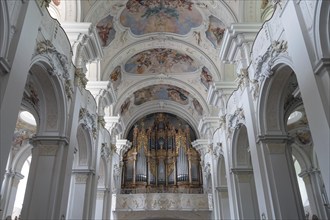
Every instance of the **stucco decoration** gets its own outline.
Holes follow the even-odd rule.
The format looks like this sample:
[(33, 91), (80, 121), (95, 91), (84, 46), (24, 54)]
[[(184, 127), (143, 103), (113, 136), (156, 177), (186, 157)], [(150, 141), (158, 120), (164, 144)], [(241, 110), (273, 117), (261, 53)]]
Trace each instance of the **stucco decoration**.
[(146, 1), (136, 0), (129, 0), (126, 5), (126, 7), (123, 11), (120, 16), (120, 21), (123, 26), (130, 28), (133, 34), (137, 35), (141, 35), (154, 32), (167, 32), (179, 34), (184, 35), (188, 34), (191, 29), (197, 27), (201, 25), (203, 20), (202, 16), (198, 10), (194, 7), (194, 3), (189, 0), (150, 0)]
[(96, 25), (97, 31), (102, 43), (102, 46), (106, 47), (107, 46), (114, 40), (116, 33), (115, 29), (114, 28), (113, 17), (110, 15), (108, 15), (108, 16), (99, 21)]
[(210, 210), (209, 200), (207, 194), (187, 194), (165, 193), (150, 193), (148, 194), (117, 194), (116, 211), (135, 210), (196, 210), (200, 211), (205, 210)]
[(87, 109), (85, 108), (81, 108), (79, 114), (79, 120), (84, 128), (89, 130), (92, 134), (93, 138), (96, 138), (97, 134), (97, 128), (95, 120), (95, 115), (89, 113)]
[(209, 25), (207, 31), (205, 32), (206, 36), (211, 42), (216, 49), (221, 43), (221, 41), (224, 35), (225, 29), (225, 24), (217, 18), (215, 16), (211, 15), (209, 18)]
[(228, 125), (227, 124), (228, 132), (228, 138), (232, 131), (234, 130), (240, 125), (238, 124), (245, 122), (245, 117), (244, 112), (242, 108), (237, 108), (233, 114), (229, 114), (227, 115), (228, 121), (227, 119)]
[(154, 49), (146, 50), (135, 55), (129, 59), (125, 65), (125, 71), (129, 73), (138, 74), (147, 74), (168, 73), (178, 73), (193, 72), (197, 70), (199, 63), (192, 59), (189, 55), (181, 53), (177, 50), (165, 48), (156, 48)]

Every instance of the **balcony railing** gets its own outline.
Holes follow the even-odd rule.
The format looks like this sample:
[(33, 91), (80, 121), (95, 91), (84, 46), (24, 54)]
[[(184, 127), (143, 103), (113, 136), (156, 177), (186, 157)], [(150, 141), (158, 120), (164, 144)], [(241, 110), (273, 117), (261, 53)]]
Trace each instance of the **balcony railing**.
[(122, 189), (118, 190), (118, 193), (121, 194), (136, 194), (153, 193), (172, 193), (191, 194), (203, 194), (203, 189), (201, 188), (130, 188), (132, 189), (128, 188), (126, 189)]

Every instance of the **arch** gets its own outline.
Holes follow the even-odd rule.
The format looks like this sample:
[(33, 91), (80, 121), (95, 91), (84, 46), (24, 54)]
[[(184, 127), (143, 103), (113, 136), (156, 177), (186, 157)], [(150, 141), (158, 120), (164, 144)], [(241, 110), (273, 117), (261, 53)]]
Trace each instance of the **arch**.
[(6, 57), (9, 44), (9, 37), (10, 29), (9, 31), (10, 25), (8, 11), (7, 1), (1, 1), (0, 4), (0, 58), (5, 57)]
[(237, 218), (244, 219), (254, 219), (259, 218), (259, 209), (254, 176), (249, 149), (248, 133), (246, 126), (241, 123), (237, 126), (233, 135), (232, 150), (232, 171), (234, 175), (234, 184), (236, 192), (234, 196), (236, 201)]
[(238, 128), (235, 130), (232, 148), (232, 157), (233, 167), (237, 168), (240, 167), (251, 168), (252, 166), (248, 149), (249, 148), (248, 135), (246, 126), (243, 124), (239, 124)]
[(84, 124), (80, 124), (77, 129), (77, 149), (78, 151), (77, 158), (74, 159), (74, 165), (76, 166), (75, 168), (83, 167), (86, 168), (90, 167), (92, 165), (93, 151), (93, 142), (92, 137), (89, 130), (85, 127), (84, 128)]
[(287, 88), (289, 81), (290, 77), (294, 74), (293, 69), (289, 65), (282, 63), (276, 63), (273, 68), (274, 75), (272, 77), (265, 79), (261, 87), (260, 93), (260, 97), (258, 105), (258, 122), (261, 135), (271, 132), (282, 132), (286, 131), (286, 125), (285, 116), (286, 112), (284, 110), (285, 101), (287, 93)]
[(329, 52), (330, 44), (330, 22), (329, 24), (330, 16), (330, 2), (328, 1), (317, 1), (316, 5), (315, 14), (314, 19), (315, 17), (313, 28), (314, 26), (314, 44), (315, 42), (318, 58), (320, 59), (324, 57), (330, 58), (330, 50)]
[(39, 124), (37, 132), (37, 136), (43, 136), (47, 135), (52, 136), (66, 136), (65, 132), (66, 130), (67, 119), (66, 115), (67, 109), (67, 98), (62, 80), (60, 76), (54, 75), (50, 75), (50, 70), (52, 70), (52, 66), (44, 57), (39, 57), (35, 58), (31, 65), (30, 70), (30, 78), (29, 83), (31, 83), (35, 93), (37, 99), (36, 104), (38, 111)]

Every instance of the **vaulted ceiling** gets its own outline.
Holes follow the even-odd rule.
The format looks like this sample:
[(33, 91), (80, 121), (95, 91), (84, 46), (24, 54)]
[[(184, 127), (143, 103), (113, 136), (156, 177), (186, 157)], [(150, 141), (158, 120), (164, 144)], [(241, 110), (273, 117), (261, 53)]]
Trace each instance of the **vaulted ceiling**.
[(55, 16), (62, 22), (82, 21), (91, 23), (95, 26), (104, 54), (100, 64), (101, 71), (92, 78), (102, 81), (111, 81), (117, 100), (112, 109), (113, 115), (120, 115), (125, 125), (131, 127), (135, 121), (148, 114), (156, 112), (167, 112), (178, 116), (189, 122), (193, 128), (197, 129), (200, 119), (204, 116), (216, 115), (217, 111), (214, 107), (207, 104), (208, 89), (213, 82), (226, 81), (233, 81), (235, 77), (231, 67), (220, 62), (219, 55), (222, 44), (222, 38), (227, 27), (241, 20), (250, 21), (255, 21), (260, 4), (260, 1), (246, 1), (219, 1), (214, 0), (204, 1), (182, 0), (125, 0), (79, 1), (72, 3), (73, 1), (54, 0), (49, 10)]

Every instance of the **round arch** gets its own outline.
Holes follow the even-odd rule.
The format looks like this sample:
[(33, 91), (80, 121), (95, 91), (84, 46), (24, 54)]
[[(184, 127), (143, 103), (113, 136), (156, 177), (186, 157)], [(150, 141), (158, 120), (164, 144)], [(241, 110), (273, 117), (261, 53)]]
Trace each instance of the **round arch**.
[(67, 98), (62, 80), (56, 75), (50, 75), (49, 70), (52, 69), (52, 65), (47, 62), (45, 58), (40, 57), (35, 59), (30, 68), (30, 82), (32, 82), (32, 86), (37, 100), (36, 106), (37, 104), (39, 122), (37, 132), (37, 136), (51, 135), (52, 136), (65, 136), (67, 120), (66, 114), (67, 110)]

